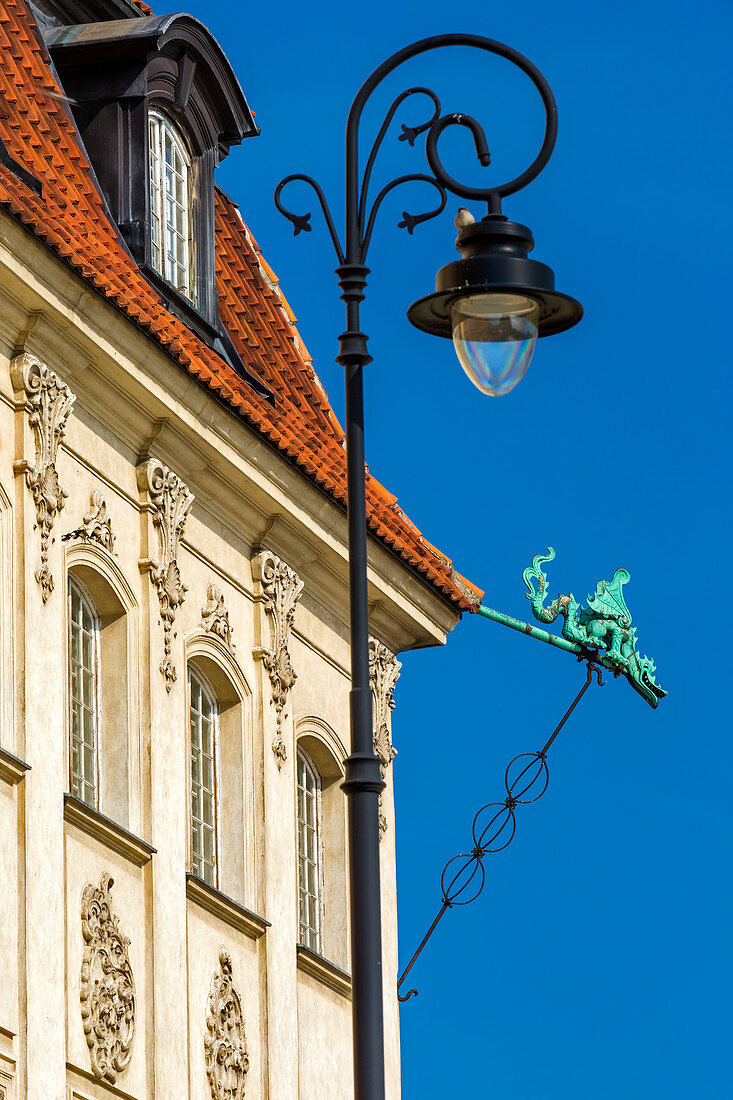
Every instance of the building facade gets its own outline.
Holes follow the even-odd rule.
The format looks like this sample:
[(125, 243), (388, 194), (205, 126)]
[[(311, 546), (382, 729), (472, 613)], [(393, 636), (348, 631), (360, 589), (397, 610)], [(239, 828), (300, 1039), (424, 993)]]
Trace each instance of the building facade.
[[(0, 0), (0, 851), (0, 1097), (4, 1100), (96, 1100), (103, 1097), (215, 1100), (340, 1100), (352, 1094), (346, 831), (341, 777), (348, 748), (348, 610), (344, 437), (294, 326), (294, 318), (235, 203), (214, 187), (214, 167), (230, 148), (258, 130), (226, 57), (205, 29), (189, 16), (154, 17), (144, 5), (121, 0)], [(479, 595), (416, 530), (390, 493), (367, 474), (375, 743), (386, 782), (380, 817), (388, 1097), (400, 1096), (391, 710), (401, 651), (440, 643)]]

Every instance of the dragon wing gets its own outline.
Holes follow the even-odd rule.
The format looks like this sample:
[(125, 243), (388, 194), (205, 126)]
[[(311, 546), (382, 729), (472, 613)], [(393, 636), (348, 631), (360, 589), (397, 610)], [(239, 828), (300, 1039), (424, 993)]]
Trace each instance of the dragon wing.
[(625, 620), (626, 626), (631, 624), (631, 616), (623, 595), (623, 587), (630, 579), (630, 574), (625, 568), (619, 568), (615, 572), (611, 581), (598, 581), (594, 595), (588, 597), (588, 608), (601, 617), (619, 620)]

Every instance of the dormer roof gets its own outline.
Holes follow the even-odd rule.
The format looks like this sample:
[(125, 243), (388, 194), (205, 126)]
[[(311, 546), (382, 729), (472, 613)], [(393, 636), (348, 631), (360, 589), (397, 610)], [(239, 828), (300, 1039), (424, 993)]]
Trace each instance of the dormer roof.
[[(242, 90), (226, 56), (214, 37), (200, 21), (184, 13), (113, 20), (59, 27), (47, 34), (46, 43), (63, 81), (65, 72), (73, 67), (77, 73), (90, 72), (88, 95), (99, 99), (111, 83), (118, 94), (132, 95), (133, 89), (142, 95), (154, 94), (156, 98), (190, 114), (193, 134), (200, 150), (219, 144), (223, 156), (245, 137), (259, 132)], [(79, 98), (82, 83), (78, 78), (74, 83), (74, 98)], [(192, 98), (193, 89), (199, 94)]]

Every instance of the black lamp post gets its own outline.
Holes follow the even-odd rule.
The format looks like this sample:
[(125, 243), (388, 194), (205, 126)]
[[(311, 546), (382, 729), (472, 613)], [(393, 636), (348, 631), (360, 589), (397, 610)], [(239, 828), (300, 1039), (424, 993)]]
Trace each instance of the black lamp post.
[[(339, 363), (345, 370), (351, 650), (351, 749), (343, 785), (348, 801), (351, 958), (353, 993), (354, 1078), (356, 1100), (384, 1100), (384, 1078), (378, 796), (384, 786), (373, 742), (368, 640), (367, 545), (363, 395), (363, 369), (371, 360), (358, 317), (369, 271), (365, 264), (376, 216), (385, 196), (402, 183), (420, 181), (431, 184), (441, 197), (438, 207), (424, 214), (404, 214), (400, 226), (412, 233), (416, 225), (443, 212), (449, 191), (462, 198), (487, 202), (488, 215), (478, 222), (466, 211), (459, 211), (457, 244), (462, 258), (438, 271), (436, 291), (409, 308), (408, 319), (424, 331), (453, 338), (463, 368), (480, 389), (494, 396), (510, 392), (529, 364), (537, 337), (561, 331), (579, 322), (583, 310), (575, 300), (555, 291), (552, 269), (527, 257), (534, 244), (529, 230), (501, 215), (501, 198), (520, 190), (541, 172), (553, 150), (557, 131), (557, 111), (552, 93), (542, 74), (520, 53), (498, 42), (477, 35), (449, 34), (425, 39), (398, 51), (373, 73), (358, 92), (348, 116), (346, 136), (346, 248), (342, 248), (325, 196), (315, 179), (299, 174), (286, 177), (275, 190), (275, 205), (294, 225), (295, 234), (310, 229), (310, 214), (299, 215), (285, 209), (279, 199), (284, 186), (299, 179), (316, 191), (339, 262), (336, 271), (346, 309), (346, 330), (340, 337)], [(446, 46), (468, 46), (501, 56), (523, 69), (537, 87), (546, 109), (545, 135), (539, 154), (526, 171), (508, 183), (484, 189), (465, 187), (446, 173), (437, 154), (438, 138), (446, 127), (457, 124), (471, 130), (479, 162), (487, 166), (491, 160), (484, 132), (476, 120), (464, 114), (442, 114), (439, 99), (429, 88), (413, 87), (399, 95), (388, 111), (359, 177), (359, 125), (365, 104), (376, 87), (399, 65), (421, 53)], [(369, 207), (368, 191), (376, 156), (397, 109), (406, 98), (417, 93), (428, 96), (434, 107), (431, 119), (416, 128), (403, 126), (400, 138), (412, 145), (421, 133), (427, 132), (426, 155), (433, 175), (415, 173), (399, 177), (384, 186)]]

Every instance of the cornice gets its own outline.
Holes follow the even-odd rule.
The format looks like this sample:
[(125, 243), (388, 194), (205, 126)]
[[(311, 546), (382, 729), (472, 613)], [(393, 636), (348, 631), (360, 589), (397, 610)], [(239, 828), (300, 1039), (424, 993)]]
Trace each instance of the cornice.
[(217, 889), (204, 882), (201, 878), (189, 872), (186, 876), (186, 894), (187, 898), (218, 919), (255, 940), (261, 939), (270, 925), (268, 921), (246, 908)]
[(31, 771), (31, 766), (5, 749), (0, 748), (0, 779), (11, 785), (17, 785), (25, 776), (26, 772)]
[(94, 1074), (71, 1062), (66, 1063), (68, 1091), (64, 1095), (64, 1100), (91, 1100), (91, 1097), (113, 1096), (121, 1100), (137, 1100), (136, 1096), (107, 1081), (100, 1087), (99, 1079)]
[(343, 997), (350, 1000), (352, 996), (352, 980), (350, 975), (322, 956), (299, 943), (296, 948), (297, 968), (317, 980)]
[(236, 576), (190, 541), (184, 534), (180, 543), (181, 548), (208, 568), (212, 572), (234, 590), (252, 602), (256, 601), (252, 586), (243, 582), (242, 578)]
[(71, 794), (64, 794), (64, 820), (101, 843), (136, 866), (141, 867), (148, 863), (157, 850), (153, 847), (98, 811), (88, 806)]

